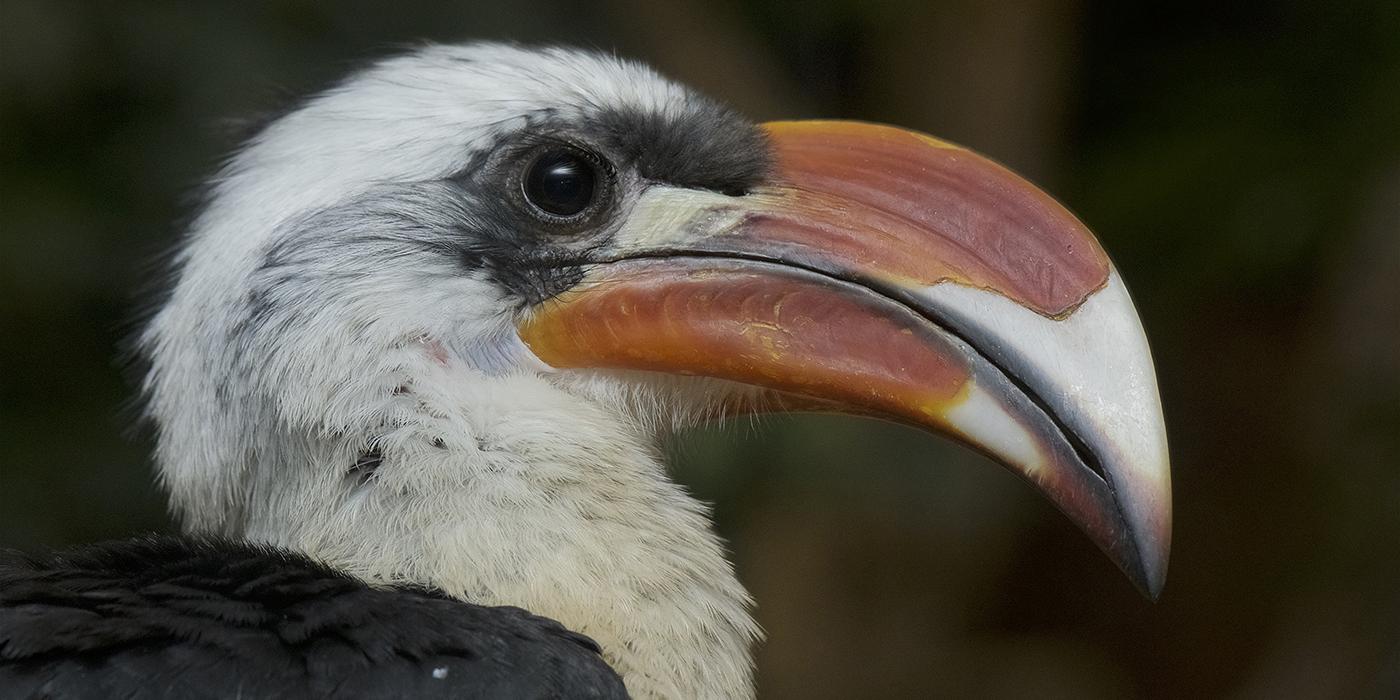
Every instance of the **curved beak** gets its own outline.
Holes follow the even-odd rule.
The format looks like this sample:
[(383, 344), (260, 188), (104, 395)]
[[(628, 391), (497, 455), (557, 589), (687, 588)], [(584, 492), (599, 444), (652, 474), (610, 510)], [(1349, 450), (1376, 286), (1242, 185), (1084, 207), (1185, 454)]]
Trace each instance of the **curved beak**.
[(1144, 593), (1155, 599), (1164, 582), (1170, 543), (1170, 486), (1165, 432), (1152, 364), (1143, 330), (1122, 281), (1091, 233), (1059, 203), (1005, 168), (962, 148), (914, 132), (865, 123), (812, 121), (767, 124), (777, 167), (769, 184), (743, 197), (659, 186), (646, 190), (603, 259), (570, 291), (536, 308), (518, 327), (521, 338), (543, 362), (558, 368), (630, 369), (710, 376), (754, 385), (839, 411), (888, 418), (946, 434), (988, 454), (1034, 484), (1107, 553)]

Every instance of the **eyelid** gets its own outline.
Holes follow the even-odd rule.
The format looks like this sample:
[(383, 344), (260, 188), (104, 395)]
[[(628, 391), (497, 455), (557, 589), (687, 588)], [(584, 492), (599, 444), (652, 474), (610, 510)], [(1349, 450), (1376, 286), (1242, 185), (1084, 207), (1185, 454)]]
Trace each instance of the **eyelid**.
[(601, 168), (613, 179), (617, 176), (616, 166), (608, 159), (602, 156), (596, 148), (582, 140), (558, 133), (537, 131), (526, 129), (519, 132), (521, 143), (520, 154), (529, 156), (529, 160), (533, 160), (544, 150), (551, 146), (567, 148), (577, 152)]
[[(553, 147), (567, 149), (583, 157), (596, 166), (611, 180), (616, 178), (617, 172), (614, 165), (610, 161), (599, 154), (596, 150), (571, 140), (556, 137), (550, 137)], [(542, 145), (534, 149), (535, 157), (549, 148)]]

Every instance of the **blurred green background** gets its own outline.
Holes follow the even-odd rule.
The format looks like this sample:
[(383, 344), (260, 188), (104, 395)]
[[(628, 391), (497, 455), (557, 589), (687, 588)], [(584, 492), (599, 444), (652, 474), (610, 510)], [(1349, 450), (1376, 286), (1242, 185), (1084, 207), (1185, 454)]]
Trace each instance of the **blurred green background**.
[(238, 120), (278, 106), (368, 59), (418, 40), (508, 39), (615, 48), (760, 118), (832, 116), (892, 122), (948, 137), (1005, 162), (1056, 194), (1098, 232), (1130, 284), (1154, 346), (1173, 449), (1176, 524), (1171, 574), (1161, 602), (1150, 604), (1062, 517), (1009, 473), (944, 441), (898, 427), (854, 419), (792, 417), (706, 430), (675, 441), (677, 476), (713, 502), (769, 637), (758, 657), (764, 697), (907, 696), (1237, 698), (1400, 696), (1400, 4), (1393, 1), (1141, 4), (1058, 0), (863, 3), (856, 0), (513, 2), (78, 2), (2, 0), (0, 26), (0, 546), (62, 545), (170, 527), (150, 474), (148, 438), (131, 429), (130, 386), (116, 360), (139, 290), (154, 274), (151, 259), (175, 241), (196, 185), (236, 143)]

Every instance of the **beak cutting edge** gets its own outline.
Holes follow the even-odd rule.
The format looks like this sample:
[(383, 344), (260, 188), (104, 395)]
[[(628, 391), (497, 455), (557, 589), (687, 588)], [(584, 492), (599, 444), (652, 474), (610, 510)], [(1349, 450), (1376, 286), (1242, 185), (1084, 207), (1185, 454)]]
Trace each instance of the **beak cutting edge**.
[(769, 183), (742, 197), (662, 186), (647, 189), (614, 239), (607, 261), (592, 267), (578, 286), (534, 309), (519, 326), (520, 337), (542, 361), (554, 367), (643, 370), (717, 377), (807, 399), (851, 413), (884, 417), (948, 435), (988, 454), (1031, 482), (1093, 539), (1147, 596), (1157, 598), (1165, 578), (1171, 527), (1170, 481), (1164, 424), (1147, 340), (1122, 280), (1088, 229), (1053, 199), (1006, 169), (965, 149), (914, 132), (861, 122), (767, 123), (776, 165)]

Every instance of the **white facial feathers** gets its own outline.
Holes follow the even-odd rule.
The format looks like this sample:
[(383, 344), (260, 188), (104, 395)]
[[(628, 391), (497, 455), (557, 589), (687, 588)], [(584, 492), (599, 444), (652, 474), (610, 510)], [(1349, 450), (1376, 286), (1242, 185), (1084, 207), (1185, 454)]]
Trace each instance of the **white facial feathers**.
[[(684, 108), (694, 96), (644, 67), (595, 53), (480, 44), (431, 47), (383, 61), (309, 100), (253, 137), (218, 176), (176, 259), (175, 287), (139, 341), (152, 366), (143, 386), (158, 437), (156, 464), (174, 510), (190, 530), (221, 533), (289, 545), (373, 580), (422, 582), (481, 603), (520, 605), (597, 638), (635, 695), (745, 696), (753, 691), (748, 647), (759, 632), (703, 508), (667, 479), (657, 459), (654, 431), (705, 416), (737, 388), (716, 382), (587, 374), (555, 376), (520, 343), (513, 325), (519, 306), (488, 268), (461, 264), (475, 244), (464, 235), (492, 215), (448, 184), (540, 114), (564, 121), (609, 108), (668, 115)], [(370, 452), (378, 459), (373, 475), (354, 469)]]

